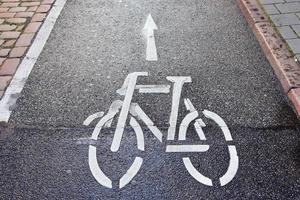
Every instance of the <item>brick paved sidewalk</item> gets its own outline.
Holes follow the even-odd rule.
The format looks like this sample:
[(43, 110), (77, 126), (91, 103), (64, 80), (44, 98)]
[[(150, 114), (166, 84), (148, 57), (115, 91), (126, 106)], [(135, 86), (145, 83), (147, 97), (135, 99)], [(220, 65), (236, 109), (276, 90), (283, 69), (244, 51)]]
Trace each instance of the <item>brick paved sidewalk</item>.
[(262, 6), (276, 27), (279, 31), (281, 35), (286, 41), (288, 45), (293, 52), (296, 56), (299, 62), (300, 60), (300, 0), (259, 0), (262, 5)]
[(0, 69), (0, 99), (5, 91), (5, 90), (22, 60), (34, 39), (35, 36), (55, 1), (56, 0), (0, 0)]

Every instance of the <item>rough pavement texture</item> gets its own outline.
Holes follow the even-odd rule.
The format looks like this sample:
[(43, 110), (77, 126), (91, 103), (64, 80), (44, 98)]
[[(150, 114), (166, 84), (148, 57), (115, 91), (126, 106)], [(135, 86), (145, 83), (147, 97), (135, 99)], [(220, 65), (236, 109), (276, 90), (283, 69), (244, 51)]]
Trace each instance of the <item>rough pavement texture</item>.
[[(299, 184), (299, 125), (295, 115), (287, 103), (270, 66), (238, 8), (235, 1), (205, 0), (178, 1), (174, 0), (162, 1), (124, 1), (75, 0), (67, 2), (42, 53), (27, 82), (6, 129), (1, 132), (0, 143), (0, 183), (1, 197), (8, 199), (16, 197), (20, 199), (252, 199), (296, 199), (300, 197)], [(82, 125), (87, 116), (99, 111), (107, 111), (113, 100), (124, 99), (114, 92), (121, 87), (127, 74), (136, 71), (149, 71), (149, 77), (138, 79), (138, 84), (170, 84), (165, 77), (170, 75), (191, 76), (193, 83), (184, 86), (183, 97), (189, 97), (197, 110), (208, 109), (217, 113), (226, 121), (231, 130), (240, 160), (239, 171), (233, 181), (224, 187), (216, 186), (208, 187), (198, 183), (185, 170), (181, 161), (182, 156), (190, 156), (198, 169), (217, 183), (217, 178), (223, 175), (228, 165), (227, 147), (220, 130), (201, 115), (208, 127), (204, 130), (211, 148), (207, 153), (188, 155), (164, 153), (166, 142), (159, 143), (144, 126), (143, 129), (146, 140), (146, 151), (141, 155), (136, 149), (136, 139), (130, 128), (126, 127), (120, 151), (114, 154), (109, 149), (115, 126), (102, 132), (97, 142), (98, 156), (104, 171), (115, 181), (125, 172), (135, 156), (139, 155), (144, 158), (144, 164), (139, 174), (129, 185), (122, 189), (106, 189), (96, 182), (88, 168), (88, 145), (84, 140), (91, 136), (95, 122), (87, 128)], [(136, 94), (132, 100), (139, 104), (164, 134), (165, 140), (171, 104), (171, 95)], [(141, 30), (150, 11), (158, 27), (155, 37), (159, 57), (157, 62), (145, 62), (145, 39)], [(193, 129), (188, 131), (189, 142), (196, 142)], [(181, 105), (179, 121), (186, 115)]]
[(13, 76), (18, 67), (30, 46), (35, 36), (42, 24), (47, 14), (50, 10), (52, 5), (54, 4), (55, 0), (0, 0), (0, 84), (0, 100), (6, 88), (9, 84), (9, 81), (2, 81), (8, 76)]

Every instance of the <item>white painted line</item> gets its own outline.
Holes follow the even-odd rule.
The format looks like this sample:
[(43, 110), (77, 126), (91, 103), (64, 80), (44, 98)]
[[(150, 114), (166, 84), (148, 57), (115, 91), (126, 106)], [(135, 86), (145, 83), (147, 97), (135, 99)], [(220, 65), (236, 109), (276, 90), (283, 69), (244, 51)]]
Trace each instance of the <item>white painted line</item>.
[(91, 122), (97, 118), (99, 118), (103, 116), (104, 114), (104, 112), (99, 112), (95, 113), (89, 116), (83, 123), (83, 125), (88, 126)]
[(167, 145), (166, 150), (166, 152), (205, 152), (209, 150), (209, 145)]
[(138, 104), (133, 104), (135, 105), (134, 109), (136, 114), (139, 119), (143, 121), (154, 135), (160, 142), (162, 142), (162, 138), (163, 136), (160, 130), (156, 127), (152, 121), (145, 113)]
[[(120, 100), (116, 100), (114, 101), (113, 101), (108, 111), (108, 114), (113, 113), (119, 112), (119, 111), (121, 108), (123, 104), (124, 103)], [(112, 121), (113, 123), (113, 118), (109, 120), (104, 124), (104, 127), (111, 127)]]
[(111, 112), (113, 113), (109, 113), (103, 117), (101, 119), (97, 124), (92, 134), (91, 139), (96, 140), (97, 140), (101, 130), (105, 123), (109, 120), (113, 118), (116, 114), (116, 112)]
[(145, 32), (147, 40), (146, 58), (147, 61), (157, 61), (157, 52), (156, 47), (154, 34), (154, 30), (156, 30), (158, 29), (150, 13), (148, 16), (145, 24), (143, 30)]
[(179, 76), (168, 76), (167, 79), (168, 80), (174, 83), (173, 89), (172, 102), (172, 107), (170, 116), (169, 121), (169, 126), (170, 124), (168, 131), (167, 140), (174, 140), (175, 138), (176, 127), (178, 115), (178, 112), (180, 100), (182, 88), (184, 83), (188, 83), (192, 82), (191, 77)]
[(149, 74), (146, 72), (134, 72), (128, 75), (129, 80), (128, 85), (123, 103), (120, 114), (113, 140), (111, 147), (111, 151), (114, 152), (118, 151), (121, 141), (123, 134), (124, 128), (129, 111), (131, 102), (135, 87), (138, 76), (146, 76)]
[(130, 122), (130, 124), (134, 130), (135, 134), (136, 132), (137, 141), (137, 145), (139, 150), (143, 151), (145, 150), (144, 137), (143, 132), (140, 125), (138, 123), (134, 117), (131, 117)]
[(189, 98), (185, 98), (184, 101), (185, 106), (187, 110), (191, 112), (196, 111), (195, 107), (194, 107)]
[(209, 178), (203, 175), (194, 167), (189, 158), (185, 157), (184, 159), (183, 157), (183, 162), (186, 168), (190, 175), (194, 178), (199, 182), (205, 185), (209, 186), (213, 186), (212, 180)]
[(238, 170), (239, 163), (239, 159), (237, 155), (236, 147), (232, 145), (229, 145), (228, 148), (230, 156), (230, 162), (226, 173), (220, 178), (220, 182), (221, 186), (223, 186), (229, 183), (235, 176)]
[(96, 151), (96, 147), (89, 145), (89, 166), (92, 173), (92, 174), (99, 184), (103, 185), (103, 186), (108, 188), (112, 188), (112, 182), (103, 172), (100, 168), (98, 164)]
[(164, 93), (166, 94), (170, 92), (170, 85), (136, 85), (136, 89), (139, 89), (139, 93)]
[(190, 123), (198, 117), (198, 112), (196, 111), (194, 111), (186, 115), (184, 119), (183, 119), (181, 124), (180, 125), (179, 131), (179, 135), (178, 139), (181, 140), (186, 140), (187, 129)]
[(0, 121), (8, 122), (13, 108), (16, 102), (19, 95), (23, 89), (27, 79), (34, 65), (43, 49), (44, 46), (53, 28), (55, 23), (67, 0), (56, 0), (53, 6), (43, 24), (36, 36), (36, 37), (28, 51), (26, 55), (19, 66), (10, 84), (6, 90), (5, 93), (0, 102)]
[(222, 130), (226, 141), (231, 141), (233, 140), (230, 132), (228, 127), (225, 122), (220, 116), (213, 112), (206, 110), (204, 110), (203, 113), (207, 118), (211, 119), (217, 123)]
[(119, 188), (123, 188), (125, 186), (135, 177), (142, 165), (143, 159), (139, 157), (136, 157), (133, 163), (126, 173), (127, 174), (124, 174), (120, 180), (119, 184)]
[(201, 141), (202, 140), (206, 140), (205, 134), (204, 133), (202, 127), (205, 127), (206, 126), (202, 120), (203, 119), (197, 119), (194, 124), (195, 129)]

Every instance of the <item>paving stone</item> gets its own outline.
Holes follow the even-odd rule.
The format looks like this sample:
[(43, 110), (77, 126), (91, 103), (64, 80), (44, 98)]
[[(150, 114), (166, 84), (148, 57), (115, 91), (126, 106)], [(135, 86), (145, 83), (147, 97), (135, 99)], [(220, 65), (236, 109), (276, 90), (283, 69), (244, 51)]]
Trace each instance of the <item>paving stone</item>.
[(4, 19), (0, 19), (0, 24), (2, 24), (5, 20)]
[(300, 12), (300, 2), (291, 2), (291, 3), (275, 4), (275, 5), (281, 13), (289, 13)]
[(50, 4), (54, 3), (55, 0), (43, 0), (42, 3), (43, 4)]
[(0, 58), (0, 65), (2, 65), (2, 64), (5, 60), (7, 58)]
[(267, 14), (271, 15), (269, 14), (280, 14), (280, 13), (277, 9), (273, 4), (269, 4), (271, 5), (267, 5), (263, 6), (263, 7), (267, 13)]
[(0, 8), (0, 12), (2, 13), (3, 12), (7, 12), (9, 8)]
[(293, 25), (292, 28), (297, 34), (300, 39), (300, 25)]
[(48, 12), (51, 7), (51, 5), (43, 5), (39, 6), (39, 7), (36, 11), (36, 12), (41, 13), (43, 13)]
[(11, 49), (7, 48), (8, 49), (0, 49), (0, 55), (1, 57), (5, 57), (8, 56), (9, 53)]
[(1, 2), (18, 2), (20, 0), (1, 0)]
[(21, 25), (17, 27), (16, 31), (22, 31), (25, 26), (26, 25)]
[(26, 10), (28, 8), (26, 7), (13, 7), (15, 8), (11, 8), (10, 7), (9, 12), (21, 12)]
[(31, 33), (27, 34), (22, 34), (17, 41), (16, 45), (14, 46), (18, 47), (23, 46), (28, 46), (30, 45), (33, 38), (35, 34)]
[(0, 31), (11, 31), (17, 28), (17, 26), (15, 25), (0, 25)]
[(0, 5), (0, 7), (15, 7), (19, 5), (19, 3), (4, 3)]
[(8, 18), (10, 19), (6, 19), (7, 24), (8, 23), (15, 24), (22, 24), (26, 22), (26, 18)]
[(37, 32), (40, 26), (41, 26), (41, 22), (32, 22), (28, 24), (24, 31), (26, 33), (33, 33)]
[[(5, 60), (1, 68), (0, 69), (0, 75), (9, 75), (13, 75), (15, 72), (20, 62), (20, 59), (18, 58), (11, 58), (6, 60)], [(0, 87), (0, 91), (2, 89), (4, 89)], [(0, 76), (0, 80), (1, 80), (1, 76)]]
[(276, 26), (293, 25), (295, 25), (300, 24), (300, 19), (294, 14), (281, 14), (277, 15), (270, 15), (270, 16), (272, 20)]
[(293, 30), (290, 26), (284, 26), (282, 27), (277, 27), (280, 33), (284, 39), (292, 39), (297, 38), (297, 36)]
[(16, 58), (24, 56), (27, 49), (27, 47), (16, 47), (12, 49), (9, 55), (9, 57)]
[(31, 20), (33, 22), (40, 22), (44, 20), (46, 16), (47, 15), (42, 13), (38, 13), (34, 15)]
[(32, 6), (36, 6), (40, 5), (40, 2), (25, 2), (20, 4), (22, 5), (20, 6), (26, 6), (24, 7)]
[(3, 32), (0, 37), (4, 39), (11, 39), (18, 38), (20, 34), (20, 32), (10, 31), (8, 32)]
[(289, 46), (295, 54), (300, 54), (300, 39), (289, 39), (291, 40), (286, 40)]
[(31, 6), (33, 7), (29, 7), (27, 11), (36, 11), (38, 7), (39, 6)]
[(32, 17), (34, 14), (34, 12), (19, 12), (14, 16), (17, 17)]
[(13, 47), (14, 43), (15, 45), (16, 40), (8, 40), (1, 46), (6, 47)]
[[(8, 85), (9, 83), (12, 78), (11, 76), (0, 76), (0, 90), (5, 90), (5, 89)], [(1, 72), (1, 68), (0, 70)]]
[(261, 0), (261, 2), (260, 0), (261, 4), (268, 4), (279, 3), (283, 3), (286, 1), (282, 0)]
[(0, 40), (0, 45), (2, 45), (5, 41), (6, 40)]
[(11, 13), (13, 12), (9, 13), (11, 12), (7, 12), (5, 13), (0, 13), (0, 18), (10, 18), (15, 17), (13, 16), (17, 13)]

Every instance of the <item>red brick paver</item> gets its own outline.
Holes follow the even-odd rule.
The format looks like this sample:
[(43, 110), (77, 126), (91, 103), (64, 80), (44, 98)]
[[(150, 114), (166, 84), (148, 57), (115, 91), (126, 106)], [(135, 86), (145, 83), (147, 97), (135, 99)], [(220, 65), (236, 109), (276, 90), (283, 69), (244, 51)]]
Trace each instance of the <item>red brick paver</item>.
[(56, 0), (0, 0), (0, 99), (21, 62), (34, 39), (35, 36), (38, 31), (55, 1)]

